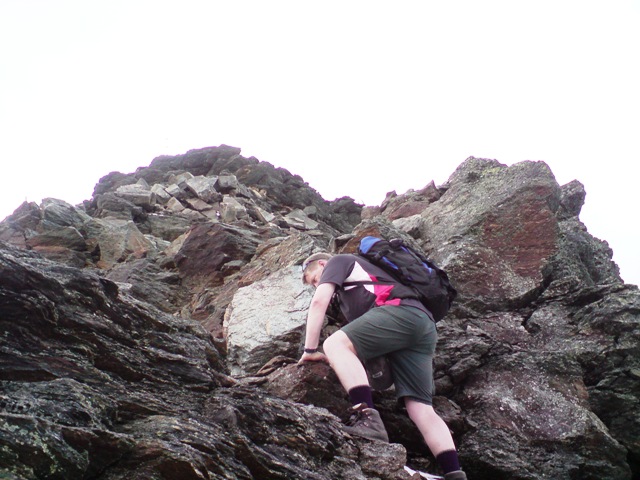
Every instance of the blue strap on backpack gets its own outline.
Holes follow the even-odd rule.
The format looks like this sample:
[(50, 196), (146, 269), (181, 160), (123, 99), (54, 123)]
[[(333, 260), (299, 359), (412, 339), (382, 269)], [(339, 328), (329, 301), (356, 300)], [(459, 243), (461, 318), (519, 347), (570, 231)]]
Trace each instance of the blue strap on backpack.
[(442, 319), (447, 313), (457, 295), (456, 289), (451, 285), (447, 273), (438, 267), (421, 253), (404, 243), (399, 237), (388, 241), (370, 235), (361, 239), (358, 254), (373, 264), (383, 269), (399, 282), (411, 288), (415, 294), (405, 298), (417, 298), (431, 313), (436, 322)]

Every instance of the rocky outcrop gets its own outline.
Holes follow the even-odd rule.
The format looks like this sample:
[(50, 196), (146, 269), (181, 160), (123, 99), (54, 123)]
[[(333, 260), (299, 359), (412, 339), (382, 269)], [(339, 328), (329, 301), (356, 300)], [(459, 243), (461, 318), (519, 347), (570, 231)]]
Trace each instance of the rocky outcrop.
[(234, 296), (233, 300), (227, 309), (224, 325), (224, 336), (227, 343), (228, 365), (232, 374), (236, 376), (257, 372), (275, 356), (280, 355), (295, 358), (299, 353), (299, 346), (304, 339), (303, 335), (306, 322), (306, 314), (312, 295), (308, 288), (304, 287), (300, 280), (299, 268), (289, 267), (273, 274), (269, 278), (239, 289)]
[(241, 386), (225, 374), (226, 369), (208, 334), (197, 323), (165, 314), (132, 297), (122, 286), (92, 273), (44, 260), (38, 255), (0, 244), (0, 303), (3, 338), (1, 358), (0, 472), (4, 478), (103, 478), (107, 479), (192, 478), (217, 478), (240, 479), (265, 478), (367, 478), (383, 464), (387, 473), (377, 478), (410, 478), (402, 473), (407, 454), (401, 446), (357, 445), (342, 432), (338, 418), (323, 409), (278, 399), (255, 386)]
[[(636, 286), (623, 284), (607, 243), (591, 236), (578, 218), (586, 193), (578, 181), (560, 187), (544, 162), (524, 162), (508, 167), (494, 160), (468, 158), (443, 185), (388, 196), (380, 206), (363, 208), (347, 198), (326, 202), (299, 177), (255, 159), (241, 157), (239, 149), (222, 146), (159, 159), (131, 174), (110, 173), (97, 184), (92, 199), (77, 207), (55, 199), (22, 205), (0, 225), (0, 322), (4, 339), (0, 353), (0, 474), (10, 478), (412, 478), (402, 467), (435, 471), (421, 438), (390, 390), (374, 393), (392, 443), (384, 444), (351, 438), (341, 430), (340, 419), (350, 404), (327, 364), (297, 365), (311, 291), (300, 282), (300, 262), (314, 251), (354, 252), (362, 235), (398, 236), (422, 249), (448, 272), (460, 295), (450, 314), (440, 322), (434, 406), (450, 424), (470, 478), (536, 479), (540, 478), (627, 479), (640, 475), (640, 294)], [(322, 337), (339, 328), (340, 316), (331, 314)]]

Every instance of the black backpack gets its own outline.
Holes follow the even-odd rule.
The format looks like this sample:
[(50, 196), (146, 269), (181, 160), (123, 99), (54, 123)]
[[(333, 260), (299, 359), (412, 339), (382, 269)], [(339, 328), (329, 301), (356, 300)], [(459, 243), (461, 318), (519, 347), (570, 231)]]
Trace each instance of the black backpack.
[(404, 243), (402, 239), (396, 238), (389, 241), (375, 237), (368, 236), (361, 239), (358, 254), (373, 264), (388, 272), (391, 276), (404, 285), (412, 288), (416, 295), (410, 297), (419, 299), (432, 314), (436, 322), (442, 319), (447, 313), (457, 295), (457, 291), (451, 284), (445, 271), (441, 269), (419, 252)]

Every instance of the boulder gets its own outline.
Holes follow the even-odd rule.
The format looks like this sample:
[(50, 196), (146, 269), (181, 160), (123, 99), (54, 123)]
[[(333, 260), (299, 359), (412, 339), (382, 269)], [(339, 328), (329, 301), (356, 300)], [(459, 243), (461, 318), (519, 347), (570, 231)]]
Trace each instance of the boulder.
[(144, 223), (140, 227), (141, 231), (145, 232), (167, 241), (171, 242), (188, 231), (191, 227), (193, 223), (192, 219), (182, 216), (163, 213), (154, 213), (147, 216)]
[(288, 224), (295, 228), (299, 230), (313, 230), (317, 228), (319, 224), (315, 221), (308, 217), (306, 213), (303, 210), (297, 209), (289, 213), (284, 217)]
[(300, 282), (300, 270), (291, 267), (277, 272), (263, 280), (254, 283), (237, 291), (225, 315), (224, 328), (228, 352), (229, 368), (233, 375), (244, 375), (257, 372), (263, 365), (277, 355), (296, 357), (299, 351), (306, 322), (306, 315), (312, 292)]
[(161, 204), (166, 204), (170, 200), (172, 195), (160, 184), (155, 184), (151, 187), (151, 191), (155, 196), (157, 202)]
[(156, 195), (148, 187), (140, 183), (135, 184), (119, 186), (115, 191), (116, 195), (127, 200), (133, 204), (148, 210), (152, 209), (156, 202)]
[(98, 263), (100, 268), (109, 268), (119, 262), (126, 261), (129, 257), (136, 258), (141, 258), (152, 253), (154, 249), (154, 245), (144, 235), (133, 221), (113, 218), (107, 219), (95, 219), (87, 225), (87, 235), (95, 241), (98, 246), (100, 254), (100, 258)]
[(228, 173), (222, 173), (217, 177), (216, 188), (217, 190), (225, 194), (237, 189), (241, 187), (236, 176)]
[(201, 285), (220, 285), (226, 275), (223, 270), (224, 265), (235, 260), (240, 260), (246, 264), (253, 256), (261, 240), (258, 234), (249, 230), (222, 224), (205, 223), (196, 225), (190, 230), (181, 245), (180, 249), (174, 258), (179, 272), (185, 283), (192, 286)]
[(218, 178), (214, 176), (214, 177), (197, 176), (197, 177), (188, 178), (185, 182), (186, 188), (194, 194), (197, 198), (206, 203), (219, 200), (221, 196), (215, 188)]
[(421, 239), (424, 250), (442, 267), (446, 267), (464, 296), (473, 298), (474, 304), (495, 308), (523, 306), (538, 294), (544, 283), (544, 270), (557, 251), (560, 233), (556, 216), (560, 203), (561, 190), (547, 165), (542, 162), (522, 162), (508, 167), (497, 162), (469, 157), (448, 180), (447, 190), (438, 201), (431, 204), (422, 214), (425, 219)]
[(22, 248), (26, 248), (26, 240), (40, 229), (40, 224), (42, 220), (42, 214), (38, 205), (34, 202), (23, 202), (13, 213), (0, 222), (0, 241), (4, 241)]
[(225, 194), (220, 205), (220, 221), (227, 223), (232, 223), (242, 219), (248, 219), (248, 215), (246, 207), (239, 201), (236, 198)]
[(40, 206), (42, 213), (42, 224), (44, 229), (49, 226), (58, 227), (73, 227), (77, 229), (81, 229), (92, 218), (81, 210), (64, 201), (51, 198), (44, 198)]

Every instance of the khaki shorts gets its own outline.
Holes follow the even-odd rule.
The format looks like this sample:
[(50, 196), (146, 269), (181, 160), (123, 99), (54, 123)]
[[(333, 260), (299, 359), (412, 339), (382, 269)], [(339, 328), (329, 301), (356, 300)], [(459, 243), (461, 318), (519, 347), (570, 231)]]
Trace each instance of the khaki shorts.
[(433, 358), (437, 341), (437, 333), (435, 324), (426, 313), (417, 308), (408, 306), (383, 306), (374, 308), (345, 326), (341, 329), (352, 342), (359, 357), (362, 361), (386, 354), (391, 366), (397, 398), (409, 397), (431, 406), (434, 392), (433, 371)]

